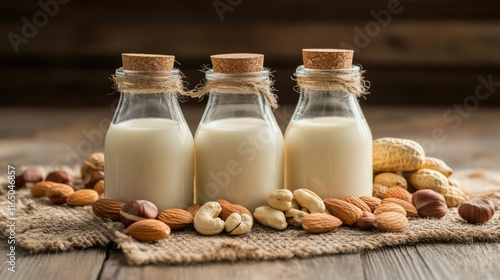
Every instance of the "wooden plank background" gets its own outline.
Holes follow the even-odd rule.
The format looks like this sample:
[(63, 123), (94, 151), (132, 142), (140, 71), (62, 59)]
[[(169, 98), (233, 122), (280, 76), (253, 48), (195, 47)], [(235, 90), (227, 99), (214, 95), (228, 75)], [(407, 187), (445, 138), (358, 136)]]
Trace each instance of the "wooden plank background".
[[(229, 52), (257, 52), (266, 54), (266, 65), (274, 70), (275, 83), (282, 104), (294, 104), (299, 96), (293, 91), (294, 82), (290, 78), (296, 66), (301, 65), (301, 49), (307, 47), (338, 47), (351, 45), (359, 49), (355, 56), (355, 62), (362, 64), (367, 71), (366, 76), (372, 83), (371, 94), (363, 103), (367, 105), (450, 105), (463, 103), (464, 99), (473, 94), (478, 82), (477, 77), (491, 74), (493, 80), (500, 81), (500, 2), (496, 0), (425, 0), (417, 1), (401, 0), (347, 1), (276, 1), (222, 0), (188, 1), (75, 1), (57, 5), (58, 9), (26, 44), (19, 44), (17, 54), (8, 39), (9, 32), (22, 35), (23, 17), (32, 23), (34, 15), (43, 10), (37, 1), (5, 1), (2, 5), (0, 30), (4, 37), (0, 46), (1, 65), (3, 86), (0, 92), (0, 106), (79, 106), (110, 105), (117, 95), (112, 95), (111, 82), (108, 78), (121, 63), (120, 52), (137, 52), (175, 54), (180, 68), (188, 77), (189, 87), (194, 87), (204, 76), (198, 71), (201, 65), (210, 63), (209, 54)], [(382, 27), (373, 14), (388, 13), (388, 5), (396, 5), (400, 12), (391, 14), (391, 19)], [(482, 105), (500, 106), (500, 94), (492, 94)], [(368, 42), (356, 44), (358, 29), (366, 33), (368, 28)], [(213, 4), (228, 6), (221, 19)], [(54, 0), (40, 0), (44, 3), (59, 3)], [(188, 103), (201, 104), (193, 100)]]

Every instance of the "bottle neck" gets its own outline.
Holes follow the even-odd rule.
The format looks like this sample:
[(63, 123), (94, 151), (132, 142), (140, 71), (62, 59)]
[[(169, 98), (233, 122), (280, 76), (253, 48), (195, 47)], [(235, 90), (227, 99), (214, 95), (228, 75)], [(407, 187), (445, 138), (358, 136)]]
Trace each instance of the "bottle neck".
[[(352, 69), (324, 70), (309, 69), (299, 66), (295, 74), (299, 78), (304, 78), (308, 81), (307, 86), (300, 87), (300, 97), (296, 109), (292, 118), (294, 120), (324, 117), (340, 117), (360, 119), (365, 119), (360, 108), (356, 94), (350, 93), (342, 89), (321, 89), (322, 85), (329, 82), (326, 78), (330, 77), (335, 81), (337, 75), (344, 77), (347, 75), (359, 73), (360, 67), (353, 67)], [(318, 77), (322, 80), (315, 81), (314, 77)], [(318, 88), (313, 87), (317, 84)]]
[(306, 118), (329, 117), (333, 116), (338, 117), (356, 118), (359, 117), (363, 118), (361, 110), (356, 96), (342, 91), (315, 90), (313, 89), (301, 89), (300, 96), (293, 118), (294, 120)]
[(180, 123), (181, 122), (185, 122), (175, 93), (151, 93), (147, 94), (127, 93), (121, 93), (119, 103), (113, 119), (112, 123), (115, 124), (131, 119), (146, 118), (161, 118), (170, 119)]
[[(201, 122), (205, 124), (216, 120), (232, 118), (255, 118), (276, 123), (270, 106), (265, 97), (258, 88), (253, 87), (248, 85), (262, 85), (261, 81), (269, 81), (269, 72), (266, 70), (254, 73), (226, 74), (218, 73), (211, 71), (207, 71), (207, 85), (211, 88), (209, 92), (209, 99), (203, 116)], [(269, 90), (269, 84), (266, 89)]]
[(120, 92), (120, 100), (112, 122), (114, 124), (132, 119), (147, 118), (161, 118), (170, 119), (180, 123), (185, 123), (177, 98), (177, 92), (182, 91), (182, 77), (179, 70), (175, 69), (168, 71), (152, 71), (148, 72), (142, 71), (129, 71), (119, 67), (113, 77), (115, 81), (116, 86)]

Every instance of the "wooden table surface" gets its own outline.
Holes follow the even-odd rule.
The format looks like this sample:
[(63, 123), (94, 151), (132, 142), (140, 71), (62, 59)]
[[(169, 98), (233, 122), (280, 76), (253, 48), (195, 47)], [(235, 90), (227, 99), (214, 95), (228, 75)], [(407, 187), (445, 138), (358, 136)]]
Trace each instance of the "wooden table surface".
[[(206, 279), (427, 279), (500, 279), (500, 243), (454, 244), (446, 243), (418, 244), (365, 251), (358, 254), (330, 255), (304, 259), (226, 263), (210, 263), (191, 265), (163, 265), (127, 266), (124, 254), (116, 248), (96, 248), (66, 252), (31, 255), (27, 252), (18, 251), (16, 273), (8, 272), (5, 260), (0, 266), (0, 279)], [(428, 154), (442, 158), (455, 169), (478, 168), (500, 170), (500, 111), (493, 108), (481, 107), (462, 115), (450, 113), (452, 106), (436, 108), (408, 108), (374, 107), (363, 108), (374, 138), (385, 136), (413, 138), (424, 144)], [(113, 113), (111, 108), (62, 108), (45, 109), (23, 108), (1, 108), (0, 113), (0, 166), (34, 164), (76, 164), (89, 153), (103, 150), (105, 128), (100, 129), (99, 125), (109, 123)], [(203, 107), (183, 107), (183, 112), (193, 132), (196, 128), (202, 113)], [(275, 112), (279, 123), (283, 130), (293, 112), (293, 107), (284, 107)], [(0, 247), (4, 256), (6, 242), (2, 239)]]

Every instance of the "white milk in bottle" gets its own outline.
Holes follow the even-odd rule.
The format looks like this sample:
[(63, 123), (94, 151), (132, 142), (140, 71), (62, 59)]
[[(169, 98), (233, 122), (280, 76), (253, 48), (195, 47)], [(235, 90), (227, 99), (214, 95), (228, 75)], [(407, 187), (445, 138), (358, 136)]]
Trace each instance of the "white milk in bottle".
[[(193, 178), (193, 138), (189, 130), (173, 120), (156, 118), (141, 118), (128, 120), (120, 123), (111, 125), (107, 133), (105, 146), (106, 172), (106, 197), (111, 197), (123, 201), (142, 199), (153, 202), (160, 210), (173, 207), (188, 207), (193, 200), (192, 182)], [(109, 188), (107, 186), (117, 186)]]
[(372, 183), (372, 159), (368, 155), (372, 155), (372, 138), (369, 130), (352, 118), (334, 117), (320, 117), (312, 119), (291, 120), (285, 134), (285, 158), (286, 162), (285, 179), (286, 184), (290, 189), (303, 188), (311, 189), (321, 197), (326, 198), (332, 197), (343, 198), (350, 195), (355, 196), (371, 195), (367, 189)]
[(283, 187), (283, 137), (271, 110), (271, 106), (276, 104), (276, 100), (270, 91), (269, 71), (263, 68), (263, 55), (257, 54), (224, 54), (211, 56), (213, 68), (206, 73), (207, 80), (206, 87), (210, 89), (207, 107), (195, 135), (195, 196), (196, 202), (201, 203), (222, 199), (245, 206), (252, 212), (258, 206), (266, 205), (268, 195), (273, 191)]
[(112, 122), (106, 135), (105, 144), (105, 197), (126, 202), (137, 200), (147, 200), (152, 202), (161, 210), (168, 208), (184, 208), (192, 204), (194, 200), (194, 191), (193, 187), (194, 179), (194, 143), (193, 138), (180, 109), (177, 98), (177, 92), (182, 91), (182, 84), (180, 71), (173, 68), (174, 57), (162, 55), (132, 54), (122, 54), (123, 68), (118, 68), (113, 78), (120, 93), (120, 101)]
[(266, 202), (263, 195), (256, 194), (268, 194), (275, 190), (277, 186), (283, 186), (283, 168), (282, 164), (283, 154), (283, 137), (280, 131), (266, 124), (265, 120), (253, 118), (232, 118), (218, 120), (205, 124), (200, 125), (195, 135), (196, 173), (196, 184), (201, 192), (197, 193), (197, 197), (209, 197), (213, 195), (231, 202), (246, 205), (251, 211), (259, 206), (265, 205)]
[(300, 87), (300, 98), (295, 111), (285, 133), (285, 150), (284, 154), (285, 162), (285, 187), (291, 190), (302, 188), (310, 189), (322, 198), (335, 198), (342, 199), (347, 196), (372, 196), (372, 135), (357, 101), (357, 97), (364, 93), (365, 89), (359, 66), (352, 66), (352, 59), (353, 51), (347, 50), (323, 49), (303, 49), (304, 65), (298, 67), (296, 73), (298, 86)]

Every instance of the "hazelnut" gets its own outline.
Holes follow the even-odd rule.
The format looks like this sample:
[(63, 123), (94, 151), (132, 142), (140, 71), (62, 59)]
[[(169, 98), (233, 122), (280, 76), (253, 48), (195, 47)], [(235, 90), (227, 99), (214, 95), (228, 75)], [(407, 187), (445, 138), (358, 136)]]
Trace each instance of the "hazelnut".
[(69, 184), (71, 181), (71, 179), (67, 172), (63, 170), (59, 170), (51, 172), (46, 176), (45, 181), (48, 181), (56, 183)]
[(495, 212), (495, 206), (492, 201), (486, 199), (474, 198), (476, 199), (471, 199), (462, 203), (458, 208), (458, 212), (461, 217), (469, 223), (484, 223), (491, 219)]
[(147, 219), (156, 219), (158, 215), (158, 210), (156, 206), (151, 202), (144, 200), (138, 200), (129, 202), (122, 206), (120, 213), (120, 219), (123, 224), (127, 227), (136, 222), (140, 220)]
[(416, 192), (412, 195), (412, 202), (418, 212), (419, 216), (424, 217), (436, 218), (439, 219), (443, 217), (448, 213), (448, 209), (445, 198), (440, 194), (432, 190), (428, 189), (424, 189)]
[(87, 174), (85, 178), (82, 178), (83, 180), (84, 187), (87, 189), (93, 189), (98, 181), (105, 179), (104, 178), (104, 173), (103, 171), (93, 170), (88, 174)]
[(365, 229), (371, 229), (374, 227), (375, 215), (372, 213), (368, 211), (363, 211), (363, 213), (361, 217), (356, 223), (354, 226), (358, 228)]
[(42, 181), (43, 179), (42, 175), (36, 170), (34, 169), (28, 169), (15, 178), (15, 186), (16, 188), (20, 188), (25, 187), (27, 183), (36, 183)]
[(89, 174), (94, 170), (99, 171), (104, 171), (104, 154), (102, 153), (91, 153), (83, 162), (81, 168), (81, 175), (82, 181)]

